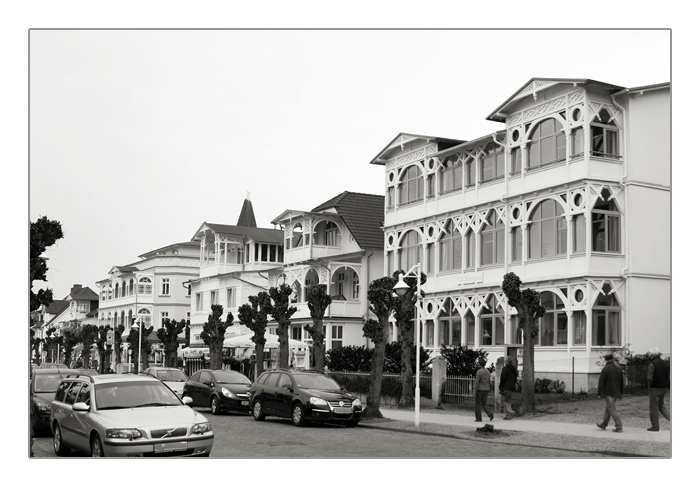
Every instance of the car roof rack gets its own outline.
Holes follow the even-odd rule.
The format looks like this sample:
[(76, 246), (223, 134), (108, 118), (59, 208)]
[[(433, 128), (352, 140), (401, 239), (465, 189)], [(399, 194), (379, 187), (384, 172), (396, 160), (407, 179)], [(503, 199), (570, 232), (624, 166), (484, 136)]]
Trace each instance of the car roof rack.
[(67, 374), (64, 379), (73, 378), (87, 378), (91, 383), (95, 383), (94, 382), (93, 376), (91, 376), (86, 374), (82, 374), (78, 373), (80, 374)]

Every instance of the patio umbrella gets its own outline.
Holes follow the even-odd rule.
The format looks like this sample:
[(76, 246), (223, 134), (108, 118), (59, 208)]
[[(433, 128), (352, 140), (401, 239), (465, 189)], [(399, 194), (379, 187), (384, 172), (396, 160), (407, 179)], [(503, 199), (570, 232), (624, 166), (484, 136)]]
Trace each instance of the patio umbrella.
[[(224, 340), (224, 348), (254, 348), (255, 344), (251, 338), (255, 335), (252, 333), (229, 338)], [(264, 334), (265, 342), (264, 348), (279, 348), (279, 339), (278, 335), (267, 333)], [(288, 343), (290, 348), (306, 348), (307, 344), (303, 342), (289, 338)]]

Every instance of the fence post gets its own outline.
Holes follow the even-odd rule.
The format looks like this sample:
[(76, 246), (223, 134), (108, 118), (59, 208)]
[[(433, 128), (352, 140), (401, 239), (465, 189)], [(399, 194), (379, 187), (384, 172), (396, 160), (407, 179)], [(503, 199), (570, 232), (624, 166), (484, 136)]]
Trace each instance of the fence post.
[(575, 377), (575, 357), (572, 357), (572, 399), (576, 398), (575, 397), (575, 389), (574, 385)]
[(441, 407), (442, 401), (441, 392), (442, 386), (446, 379), (446, 362), (445, 358), (440, 356), (433, 359), (432, 376), (432, 401), (437, 407)]

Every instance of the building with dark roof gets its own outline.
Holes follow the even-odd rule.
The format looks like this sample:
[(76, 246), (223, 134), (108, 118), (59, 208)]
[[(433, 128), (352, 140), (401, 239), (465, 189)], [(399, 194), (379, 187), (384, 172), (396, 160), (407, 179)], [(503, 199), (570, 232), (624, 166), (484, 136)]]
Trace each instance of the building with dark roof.
[(349, 345), (368, 345), (367, 339), (362, 336), (362, 326), (368, 315), (367, 289), (371, 281), (383, 276), (383, 248), (384, 196), (345, 191), (309, 211), (287, 210), (274, 219), (272, 223), (281, 227), (284, 233), (284, 263), (269, 271), (269, 285), (274, 286), (284, 282), (296, 289), (295, 301), (298, 311), (292, 318), (290, 337), (297, 340), (310, 340), (303, 326), (311, 323), (310, 313), (306, 304), (306, 289), (317, 284), (325, 284), (333, 300), (328, 309), (328, 318), (323, 321), (326, 326), (326, 349)]
[(401, 133), (369, 163), (385, 166), (386, 198), (384, 233), (385, 275), (420, 264), (428, 279), (423, 289), (422, 345), (437, 355), (441, 346), (467, 346), (486, 350), (492, 362), (523, 345), (516, 310), (510, 307), (500, 287), (505, 273), (514, 272), (522, 279), (522, 287), (539, 291), (545, 311), (536, 340), (535, 368), (540, 371), (554, 370), (576, 359), (576, 373), (599, 372), (596, 362), (605, 351), (629, 344), (636, 353), (657, 347), (666, 353), (670, 348), (670, 82), (630, 89), (589, 79), (532, 78), (486, 117), (500, 125), (490, 134), (463, 141)]

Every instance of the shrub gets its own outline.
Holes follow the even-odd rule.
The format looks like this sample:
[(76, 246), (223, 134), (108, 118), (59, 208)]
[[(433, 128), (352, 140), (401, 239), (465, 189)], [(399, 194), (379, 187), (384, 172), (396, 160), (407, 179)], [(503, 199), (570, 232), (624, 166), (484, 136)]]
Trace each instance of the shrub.
[(535, 393), (564, 393), (566, 388), (565, 383), (559, 380), (554, 380), (546, 378), (535, 378)]
[[(361, 375), (337, 373), (331, 372), (329, 375), (348, 391), (358, 394), (368, 394), (370, 384), (368, 375)], [(402, 395), (402, 385), (399, 378), (391, 377), (382, 377), (381, 397), (392, 398), (398, 401)], [(422, 385), (421, 390), (421, 397), (432, 398), (432, 390), (430, 386), (426, 387)]]
[[(367, 372), (371, 371), (372, 350), (362, 346), (346, 346), (330, 350), (326, 354), (326, 363), (329, 369), (336, 371), (344, 370), (348, 371)], [(386, 345), (385, 361), (383, 369), (384, 373), (393, 374), (397, 374), (401, 372), (401, 347), (399, 342), (391, 342)], [(421, 373), (425, 374), (430, 372), (430, 365), (431, 361), (429, 352), (421, 347)], [(412, 369), (415, 365), (415, 350), (413, 347), (412, 352)]]
[[(443, 345), (440, 352), (441, 356), (445, 358), (447, 367), (446, 375), (463, 376), (475, 375), (478, 368), (477, 362), (481, 358), (487, 359), (488, 352), (482, 349), (475, 349), (465, 346), (451, 347), (447, 347)], [(494, 368), (493, 363), (488, 369), (491, 373)]]

